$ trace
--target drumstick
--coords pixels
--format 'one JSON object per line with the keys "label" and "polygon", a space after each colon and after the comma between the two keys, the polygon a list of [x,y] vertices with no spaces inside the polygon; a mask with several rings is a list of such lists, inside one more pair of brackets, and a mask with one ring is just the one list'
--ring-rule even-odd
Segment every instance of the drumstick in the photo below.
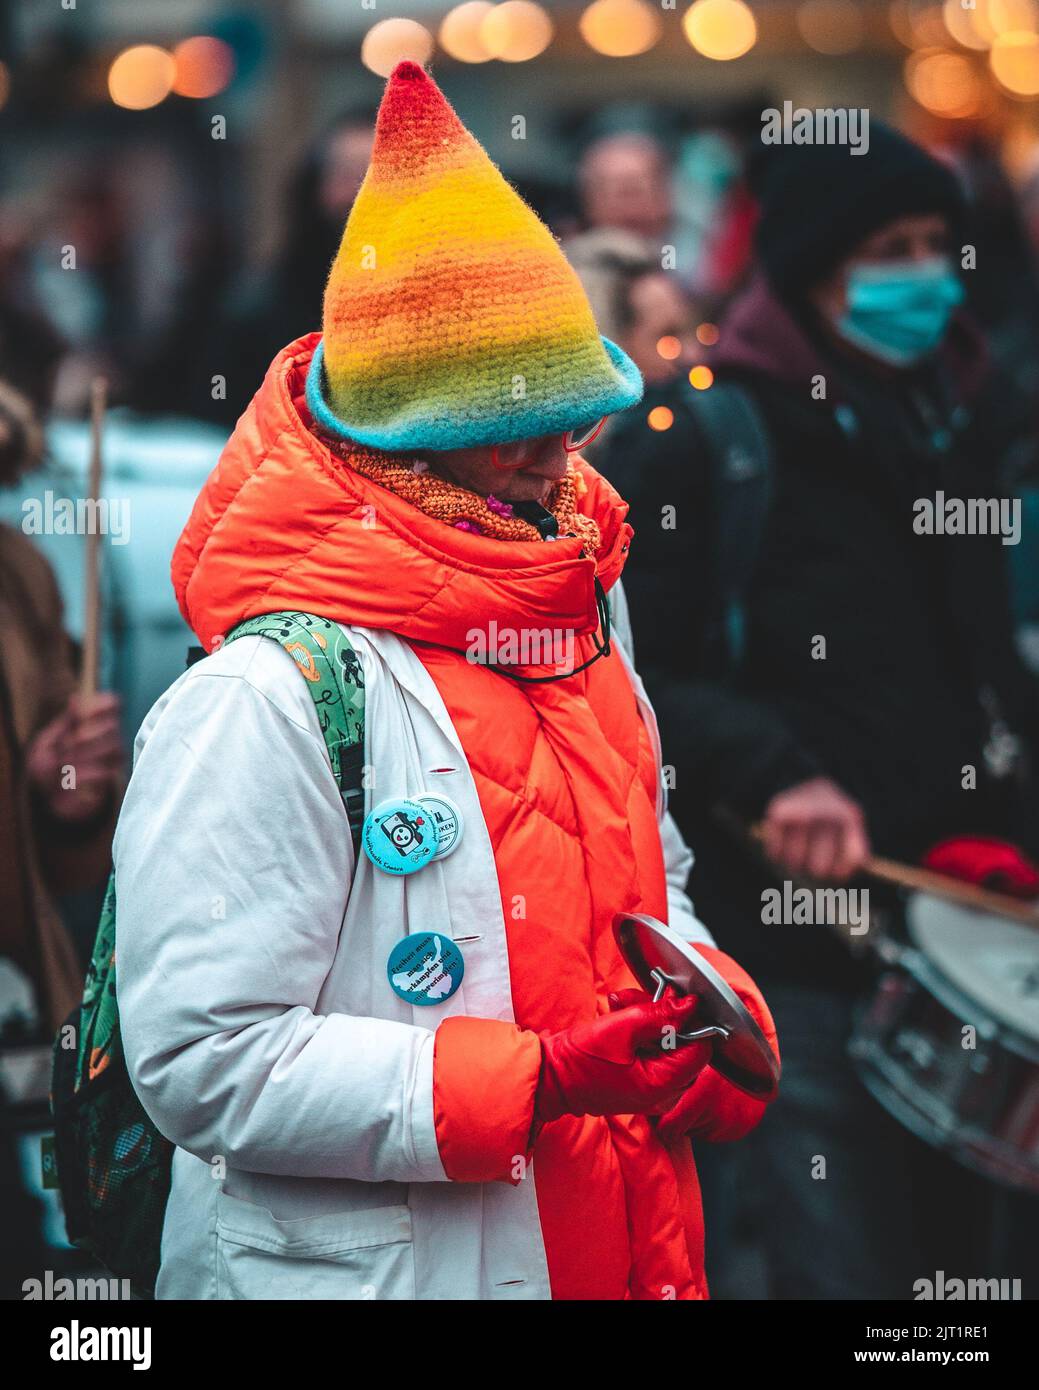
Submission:
{"label": "drumstick", "polygon": [[103,464],[102,453],[103,428],[107,394],[107,381],[103,376],[96,376],[91,383],[91,451],[88,490],[88,497],[94,501],[94,525],[88,529],[86,539],[84,589],[85,599],[80,695],[85,701],[96,693],[98,683],[100,611],[99,565],[100,527],[97,523],[97,504],[100,500]]}
{"label": "drumstick", "polygon": [[953,900],[965,906],[1009,917],[1035,927],[1039,927],[1039,913],[1033,905],[998,892],[951,878],[933,871],[870,855],[863,867],[863,872],[889,883]]}
{"label": "drumstick", "polygon": [[[1009,917],[1034,927],[1039,927],[1039,913],[1035,906],[995,891],[947,877],[934,871],[876,856],[869,856],[862,866],[861,872],[894,885],[928,893],[957,902],[964,906]],[[750,828],[750,837],[760,844],[764,838],[763,826],[757,825]]]}

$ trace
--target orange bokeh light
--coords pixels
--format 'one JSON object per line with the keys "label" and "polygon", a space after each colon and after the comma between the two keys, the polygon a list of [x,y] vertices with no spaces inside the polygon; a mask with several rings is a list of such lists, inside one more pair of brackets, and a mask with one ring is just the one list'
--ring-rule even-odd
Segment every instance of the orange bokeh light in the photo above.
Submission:
{"label": "orange bokeh light", "polygon": [[479,37],[486,50],[492,57],[509,62],[524,62],[538,56],[551,42],[554,32],[554,24],[548,13],[532,0],[504,0],[504,3],[494,5],[479,27]]}
{"label": "orange bokeh light", "polygon": [[210,36],[197,36],[182,41],[172,50],[175,69],[173,91],[181,96],[197,99],[205,99],[216,95],[225,90],[233,78],[235,67],[234,55],[230,46],[221,40]]}
{"label": "orange bokeh light", "polygon": [[424,26],[409,18],[392,17],[378,22],[366,33],[361,46],[361,61],[369,70],[382,77],[388,77],[399,62],[409,60],[424,66],[430,61],[435,45],[433,35]]}
{"label": "orange bokeh light", "polygon": [[448,12],[441,24],[438,36],[441,47],[455,60],[470,63],[481,63],[489,61],[493,55],[486,48],[480,37],[480,27],[493,7],[491,0],[466,0]]}
{"label": "orange bokeh light", "polygon": [[167,97],[172,89],[175,73],[175,63],[171,54],[156,45],[138,45],[125,50],[116,57],[109,70],[108,86],[111,99],[117,105],[130,110],[144,110],[158,105]]}
{"label": "orange bokeh light", "polygon": [[753,47],[757,38],[757,25],[753,12],[743,0],[696,0],[683,17],[682,24],[688,42],[700,54],[716,61],[730,61],[743,55]]}
{"label": "orange bokeh light", "polygon": [[1014,96],[1033,97],[1039,94],[1039,37],[1032,33],[1024,31],[1013,31],[996,36],[989,57],[992,72],[1001,85]]}
{"label": "orange bokeh light", "polygon": [[665,431],[672,426],[674,419],[672,410],[665,406],[656,406],[648,413],[647,422],[651,429],[660,432]]}
{"label": "orange bokeh light", "polygon": [[985,93],[981,82],[968,55],[944,50],[924,49],[910,55],[905,66],[905,81],[910,94],[926,110],[945,119],[960,119],[976,116],[983,107]]}
{"label": "orange bokeh light", "polygon": [[583,13],[579,21],[579,29],[586,43],[595,51],[609,57],[626,57],[635,56],[648,50],[658,41],[661,30],[661,21],[657,12],[642,0],[596,0]]}

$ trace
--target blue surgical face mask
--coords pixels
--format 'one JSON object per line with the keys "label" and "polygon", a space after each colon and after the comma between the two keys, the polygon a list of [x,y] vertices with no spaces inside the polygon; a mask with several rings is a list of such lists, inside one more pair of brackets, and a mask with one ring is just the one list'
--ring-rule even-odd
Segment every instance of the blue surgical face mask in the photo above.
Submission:
{"label": "blue surgical face mask", "polygon": [[844,340],[878,359],[893,366],[912,366],[934,351],[942,341],[955,308],[964,300],[964,290],[949,260],[942,256],[924,261],[866,264],[853,267],[847,283],[847,310],[835,326]]}

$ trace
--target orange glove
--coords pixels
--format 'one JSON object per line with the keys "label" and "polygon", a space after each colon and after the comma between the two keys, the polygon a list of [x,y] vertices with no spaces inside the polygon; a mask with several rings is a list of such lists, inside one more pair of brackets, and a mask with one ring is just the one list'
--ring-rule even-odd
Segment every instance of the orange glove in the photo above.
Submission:
{"label": "orange glove", "polygon": [[[698,1138],[713,1142],[730,1142],[745,1137],[761,1120],[769,1102],[757,1100],[733,1085],[712,1068],[706,1067],[696,1078],[688,1089],[658,1121],[656,1127],[657,1134],[666,1143],[672,1143],[684,1136]],[[779,1055],[775,1026],[762,994],[748,974],[729,956],[715,948],[698,945],[697,949],[724,978],[751,1013],[778,1059]],[[627,990],[614,997],[619,1008],[629,1005],[638,997],[647,998],[641,991]]]}

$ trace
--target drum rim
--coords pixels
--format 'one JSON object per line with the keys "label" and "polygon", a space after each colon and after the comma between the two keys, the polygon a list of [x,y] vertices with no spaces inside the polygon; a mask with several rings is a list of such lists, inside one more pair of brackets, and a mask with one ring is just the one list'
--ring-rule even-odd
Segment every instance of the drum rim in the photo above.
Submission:
{"label": "drum rim", "polygon": [[[990,1005],[975,1000],[966,987],[950,975],[937,957],[939,953],[926,939],[928,925],[918,920],[920,908],[914,913],[911,902],[906,905],[905,926],[908,937],[908,943],[888,943],[894,946],[893,956],[897,965],[908,952],[911,958],[925,963],[929,975],[924,985],[938,996],[943,1004],[967,1022],[975,1022],[947,1001],[950,992],[955,992],[971,1003],[976,1014],[981,1015],[996,1030],[1000,1040],[1005,1042],[1009,1050],[1028,1061],[1039,1064],[1039,1032],[1033,1037],[1005,1014],[996,1014]],[[1032,929],[1011,919],[1006,919],[1005,925],[1013,930],[1015,937]],[[924,893],[912,896],[933,903],[941,902],[932,895]],[[970,911],[955,905],[945,903],[957,913]],[[979,922],[978,929],[984,931],[984,926]]]}
{"label": "drum rim", "polygon": [[[983,1037],[987,1043],[999,1044],[1026,1062],[1039,1066],[1039,1041],[1033,1041],[1018,1029],[995,1017],[987,1007],[972,1000],[955,981],[950,980],[921,948],[914,944],[899,947],[883,974],[892,974],[901,969],[934,997],[941,1006],[963,1022],[977,1029],[979,1040]],[[973,1008],[975,1016],[968,1015],[960,1004],[961,999]]]}
{"label": "drum rim", "polygon": [[[882,1069],[872,1064],[872,1060],[848,1048],[857,1077],[877,1104],[922,1143],[953,1158],[963,1166],[1012,1190],[1039,1194],[1039,1161],[1031,1163],[1021,1157],[1021,1151],[993,1140],[986,1145],[976,1142],[969,1144],[962,1139],[963,1131],[947,1130],[942,1133],[939,1126],[933,1125],[931,1133],[924,1133],[920,1122],[928,1119],[924,1113],[911,1105],[893,1085]],[[1008,1168],[1021,1174],[1021,1180],[1015,1180],[1007,1174]],[[972,1130],[971,1134],[980,1135],[982,1131]],[[939,1130],[939,1138],[934,1137],[934,1130]],[[1004,1153],[1008,1157],[1004,1165],[1002,1159]]]}

